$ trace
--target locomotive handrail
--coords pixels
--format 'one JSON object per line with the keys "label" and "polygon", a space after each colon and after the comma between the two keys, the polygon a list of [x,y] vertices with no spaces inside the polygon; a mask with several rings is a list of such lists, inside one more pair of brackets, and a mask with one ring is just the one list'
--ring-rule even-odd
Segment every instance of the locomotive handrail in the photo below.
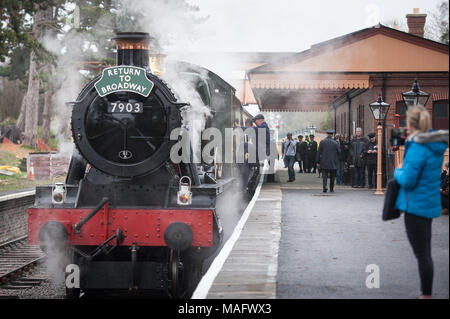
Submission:
{"label": "locomotive handrail", "polygon": [[90,213],[78,223],[75,225],[74,229],[76,233],[79,233],[84,224],[92,218],[95,214],[99,212],[101,208],[103,208],[105,204],[109,201],[109,198],[108,197],[104,197]]}

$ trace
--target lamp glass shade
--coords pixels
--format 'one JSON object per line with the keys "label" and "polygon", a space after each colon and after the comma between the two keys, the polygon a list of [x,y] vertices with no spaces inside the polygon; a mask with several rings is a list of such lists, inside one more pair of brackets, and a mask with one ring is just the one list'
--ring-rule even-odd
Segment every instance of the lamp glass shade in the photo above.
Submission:
{"label": "lamp glass shade", "polygon": [[372,103],[369,105],[375,120],[381,121],[385,119],[389,109],[390,106],[391,105],[382,101],[381,95],[379,95],[377,101]]}
{"label": "lamp glass shade", "polygon": [[381,120],[380,113],[380,108],[378,107],[372,107],[371,105],[371,110],[373,115],[376,121],[377,120]]}
{"label": "lamp glass shade", "polygon": [[413,85],[412,90],[404,93],[402,93],[402,97],[407,107],[420,105],[425,106],[430,96],[430,94],[424,92],[419,89],[418,81],[416,79]]}
{"label": "lamp glass shade", "polygon": [[418,100],[417,96],[413,95],[407,95],[404,93],[402,94],[403,98],[403,99],[407,107],[408,108],[412,106],[414,106],[418,104]]}

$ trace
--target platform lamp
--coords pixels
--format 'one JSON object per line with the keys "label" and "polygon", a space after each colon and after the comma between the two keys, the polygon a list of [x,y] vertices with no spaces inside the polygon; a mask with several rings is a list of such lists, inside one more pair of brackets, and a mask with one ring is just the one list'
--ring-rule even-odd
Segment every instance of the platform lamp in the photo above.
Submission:
{"label": "platform lamp", "polygon": [[416,78],[413,84],[412,89],[413,90],[406,92],[402,93],[402,97],[404,102],[405,102],[406,108],[413,106],[421,105],[425,106],[430,96],[431,95],[420,90],[419,86],[418,81]]}
{"label": "platform lamp", "polygon": [[379,93],[377,101],[370,104],[370,108],[374,117],[378,121],[377,130],[377,163],[377,189],[375,193],[377,195],[383,195],[382,188],[382,147],[383,129],[382,122],[384,122],[390,106],[390,104],[384,102],[381,95]]}

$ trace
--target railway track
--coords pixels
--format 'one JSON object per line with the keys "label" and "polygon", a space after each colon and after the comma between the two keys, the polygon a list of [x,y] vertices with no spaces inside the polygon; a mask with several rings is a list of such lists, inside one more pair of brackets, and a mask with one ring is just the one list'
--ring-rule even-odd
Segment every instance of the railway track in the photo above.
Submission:
{"label": "railway track", "polygon": [[24,289],[33,287],[42,284],[40,283],[48,278],[41,272],[30,272],[45,261],[45,255],[38,246],[29,246],[27,243],[27,236],[23,236],[0,245],[0,289]]}

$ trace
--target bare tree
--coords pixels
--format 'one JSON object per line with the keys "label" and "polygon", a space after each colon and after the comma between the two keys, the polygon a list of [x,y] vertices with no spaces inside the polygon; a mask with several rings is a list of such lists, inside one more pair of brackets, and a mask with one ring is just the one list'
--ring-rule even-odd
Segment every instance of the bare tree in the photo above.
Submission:
{"label": "bare tree", "polygon": [[[39,114],[39,91],[41,79],[40,78],[40,70],[42,67],[42,61],[39,57],[36,49],[32,48],[30,56],[30,62],[28,84],[28,89],[23,101],[23,111],[19,117],[18,123],[19,129],[21,124],[20,120],[24,119],[24,144],[33,147],[37,147],[38,126]],[[37,5],[32,29],[33,38],[39,41],[43,34],[45,27],[53,23],[53,7],[49,6],[42,8]],[[49,105],[47,109],[49,111]]]}
{"label": "bare tree", "polygon": [[[24,104],[23,108],[24,113],[22,116],[24,119],[24,144],[33,147],[37,147],[38,124],[39,108],[39,88],[40,84],[39,73],[39,61],[35,49],[32,49],[30,55],[30,61],[27,93],[24,98],[23,104]],[[45,18],[45,11],[39,8],[38,7],[34,15],[34,21],[32,31],[33,36],[36,40],[41,37],[42,23]],[[46,10],[51,10],[50,6]]]}
{"label": "bare tree", "polygon": [[48,79],[46,84],[46,88],[44,94],[44,102],[42,118],[42,138],[44,143],[49,144],[50,140],[50,131],[51,111],[53,91],[53,87],[51,79],[54,73],[54,65],[50,64],[46,66],[46,70],[48,75]]}

